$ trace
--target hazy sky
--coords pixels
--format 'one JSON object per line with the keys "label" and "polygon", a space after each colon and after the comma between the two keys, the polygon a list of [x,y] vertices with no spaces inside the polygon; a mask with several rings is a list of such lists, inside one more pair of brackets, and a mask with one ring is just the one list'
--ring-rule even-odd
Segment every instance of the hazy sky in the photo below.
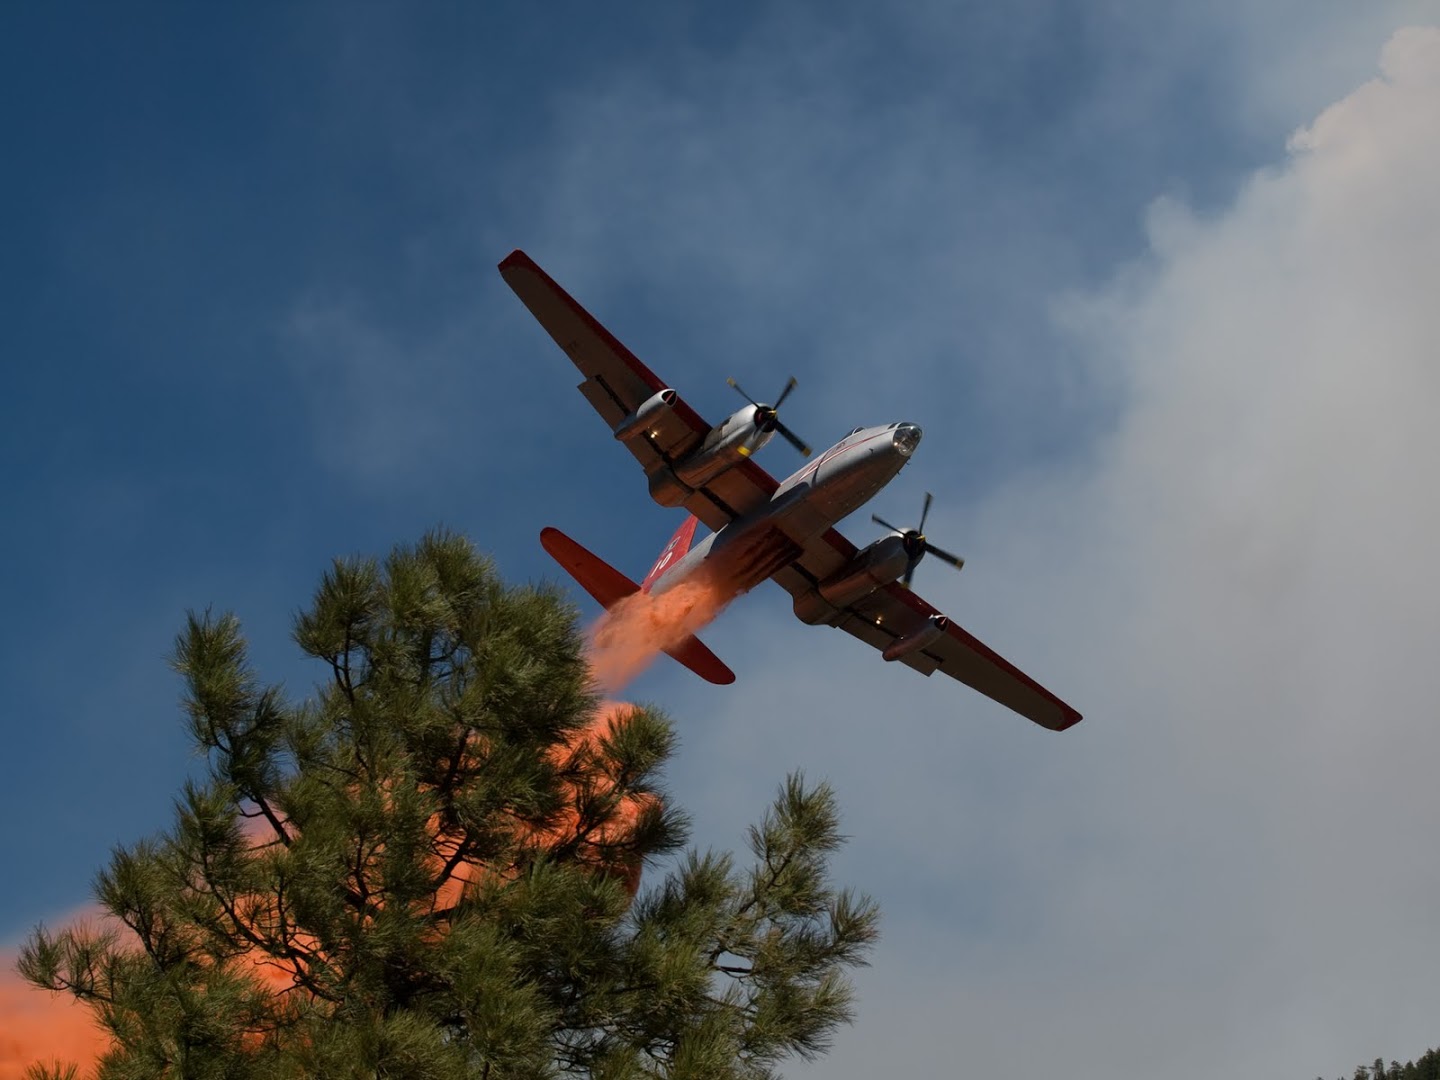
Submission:
{"label": "hazy sky", "polygon": [[[574,388],[577,374],[494,273],[497,260],[522,246],[714,422],[737,406],[725,376],[766,395],[798,376],[785,421],[822,448],[856,425],[912,419],[927,431],[918,456],[872,508],[902,523],[935,491],[930,535],[969,560],[963,575],[924,564],[918,590],[1087,714],[1062,736],[1038,730],[952,682],[886,664],[845,635],[800,626],[774,586],[744,598],[704,635],[741,681],[715,689],[665,661],[634,689],[673,714],[684,741],[670,778],[703,843],[733,848],[788,768],[834,781],[852,838],[836,873],[881,901],[885,935],[860,983],[860,1015],[825,1062],[794,1075],[952,1074],[1106,1076],[1339,1075],[1376,1056],[1409,1058],[1438,1043],[1440,719],[1437,715],[1440,339],[1440,3],[1318,1],[917,3],[658,4],[626,14],[593,6],[288,4],[232,15],[185,5],[15,7],[0,15],[0,114],[4,129],[0,445],[8,507],[0,522],[0,678],[8,749],[0,758],[0,944],[80,906],[110,847],[162,828],[189,758],[165,657],[187,606],[236,609],[264,672],[301,694],[318,675],[296,659],[287,626],[332,554],[380,552],[441,522],[467,532],[514,581],[556,576],[536,537],[554,524],[637,576],[677,525]],[[797,461],[778,441],[761,462],[783,476]],[[877,535],[864,513],[844,528],[860,544]]]}

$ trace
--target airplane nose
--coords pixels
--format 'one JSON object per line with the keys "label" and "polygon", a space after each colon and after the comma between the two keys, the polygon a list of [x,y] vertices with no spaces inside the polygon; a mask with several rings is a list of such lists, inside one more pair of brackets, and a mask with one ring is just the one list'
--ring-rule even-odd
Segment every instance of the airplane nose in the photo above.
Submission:
{"label": "airplane nose", "polygon": [[892,439],[892,444],[902,457],[908,458],[918,446],[923,434],[922,430],[918,425],[911,423],[901,423],[895,428]]}

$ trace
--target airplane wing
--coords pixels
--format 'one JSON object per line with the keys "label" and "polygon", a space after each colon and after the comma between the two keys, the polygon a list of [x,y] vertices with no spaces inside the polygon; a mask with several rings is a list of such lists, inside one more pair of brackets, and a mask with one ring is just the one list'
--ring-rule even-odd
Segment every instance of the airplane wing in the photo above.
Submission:
{"label": "airplane wing", "polygon": [[[501,276],[585,377],[578,388],[612,430],[667,385],[522,251],[516,250],[499,263]],[[713,531],[768,502],[778,486],[777,481],[753,461],[746,461],[720,475],[699,489],[682,505]],[[648,436],[625,442],[648,476],[696,449],[712,427],[680,397],[652,426]]]}
{"label": "airplane wing", "polygon": [[[1056,732],[1080,722],[1081,714],[951,620],[943,632],[925,646],[898,658],[901,662],[927,675],[939,670],[1038,724]],[[876,590],[843,610],[835,626],[882,651],[910,634],[925,630],[932,617],[942,614],[913,591],[895,582]],[[855,546],[833,528],[806,544],[799,560],[774,575],[775,580],[795,596],[802,595],[856,554]]]}
{"label": "airplane wing", "polygon": [[[585,377],[578,388],[612,430],[667,385],[523,252],[517,249],[498,264],[502,277]],[[942,671],[1048,729],[1062,730],[1079,721],[1081,715],[953,622],[938,638],[899,660],[925,674]],[[843,611],[835,625],[881,650],[925,625],[938,612],[914,593],[894,583],[876,591]],[[713,532],[769,502],[779,486],[776,480],[750,459],[709,480],[682,505]],[[648,476],[696,449],[712,427],[679,396],[644,439],[631,439],[626,444]],[[794,595],[802,595],[857,554],[854,545],[831,528],[810,539],[799,538],[801,556],[775,574],[774,579]]]}

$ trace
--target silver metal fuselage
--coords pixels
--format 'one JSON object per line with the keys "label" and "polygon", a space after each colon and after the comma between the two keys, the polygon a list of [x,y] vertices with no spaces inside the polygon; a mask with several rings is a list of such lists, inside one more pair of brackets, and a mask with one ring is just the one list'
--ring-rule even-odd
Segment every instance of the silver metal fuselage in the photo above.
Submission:
{"label": "silver metal fuselage", "polygon": [[747,572],[753,570],[763,579],[790,559],[786,556],[861,507],[898,474],[913,454],[923,432],[912,423],[896,423],[856,430],[780,483],[768,504],[705,538],[654,582],[651,592],[663,592],[711,558],[727,562],[726,573],[748,588],[756,583]]}

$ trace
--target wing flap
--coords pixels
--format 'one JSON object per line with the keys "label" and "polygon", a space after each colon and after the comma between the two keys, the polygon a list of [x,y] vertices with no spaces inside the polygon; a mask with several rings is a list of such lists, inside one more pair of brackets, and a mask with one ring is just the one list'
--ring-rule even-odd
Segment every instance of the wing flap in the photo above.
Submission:
{"label": "wing flap", "polygon": [[767,505],[779,484],[764,470],[751,461],[745,461],[711,479],[684,502],[684,508],[713,531],[717,531],[731,521],[744,517]]}
{"label": "wing flap", "polygon": [[[502,277],[585,378],[579,389],[612,430],[639,406],[667,387],[654,373],[525,253],[517,249],[498,264]],[[634,439],[626,444],[648,472],[664,464],[665,456],[675,457],[692,450],[711,428],[684,400],[677,397],[671,410],[655,420],[655,437]]]}
{"label": "wing flap", "polygon": [[[1081,721],[1081,714],[951,619],[945,634],[922,650],[904,659],[918,661],[909,666],[938,670],[1049,730],[1062,731]],[[873,645],[875,633],[884,633],[891,641],[918,629],[939,612],[913,591],[894,583],[877,590],[850,608],[875,629],[866,631]],[[853,628],[841,626],[860,637]]]}
{"label": "wing flap", "polygon": [[498,264],[501,275],[541,325],[587,378],[601,376],[629,410],[666,387],[645,365],[527,255],[518,248]]}
{"label": "wing flap", "polygon": [[[1081,714],[951,620],[945,634],[921,649],[903,656],[899,661],[927,676],[939,670],[1041,726],[1060,732],[1080,721]],[[939,612],[916,593],[895,583],[874,591],[836,614],[832,624],[880,651],[901,638],[922,629]],[[855,546],[836,530],[831,529],[806,543],[800,558],[774,575],[774,580],[797,598],[809,592],[819,580],[838,569],[856,554]]]}
{"label": "wing flap", "polygon": [[[517,249],[499,263],[499,271],[508,285],[585,378],[578,389],[612,430],[660,390],[669,389],[650,369],[526,254]],[[779,485],[766,471],[752,461],[746,461],[706,483],[681,504],[711,530],[716,530],[766,504]],[[695,450],[712,428],[683,398],[677,397],[669,410],[660,414],[647,433],[624,443],[649,477]]]}
{"label": "wing flap", "polygon": [[940,657],[939,670],[1047,729],[1062,732],[1082,720],[1081,714],[962,628],[953,622],[940,646],[928,651]]}

